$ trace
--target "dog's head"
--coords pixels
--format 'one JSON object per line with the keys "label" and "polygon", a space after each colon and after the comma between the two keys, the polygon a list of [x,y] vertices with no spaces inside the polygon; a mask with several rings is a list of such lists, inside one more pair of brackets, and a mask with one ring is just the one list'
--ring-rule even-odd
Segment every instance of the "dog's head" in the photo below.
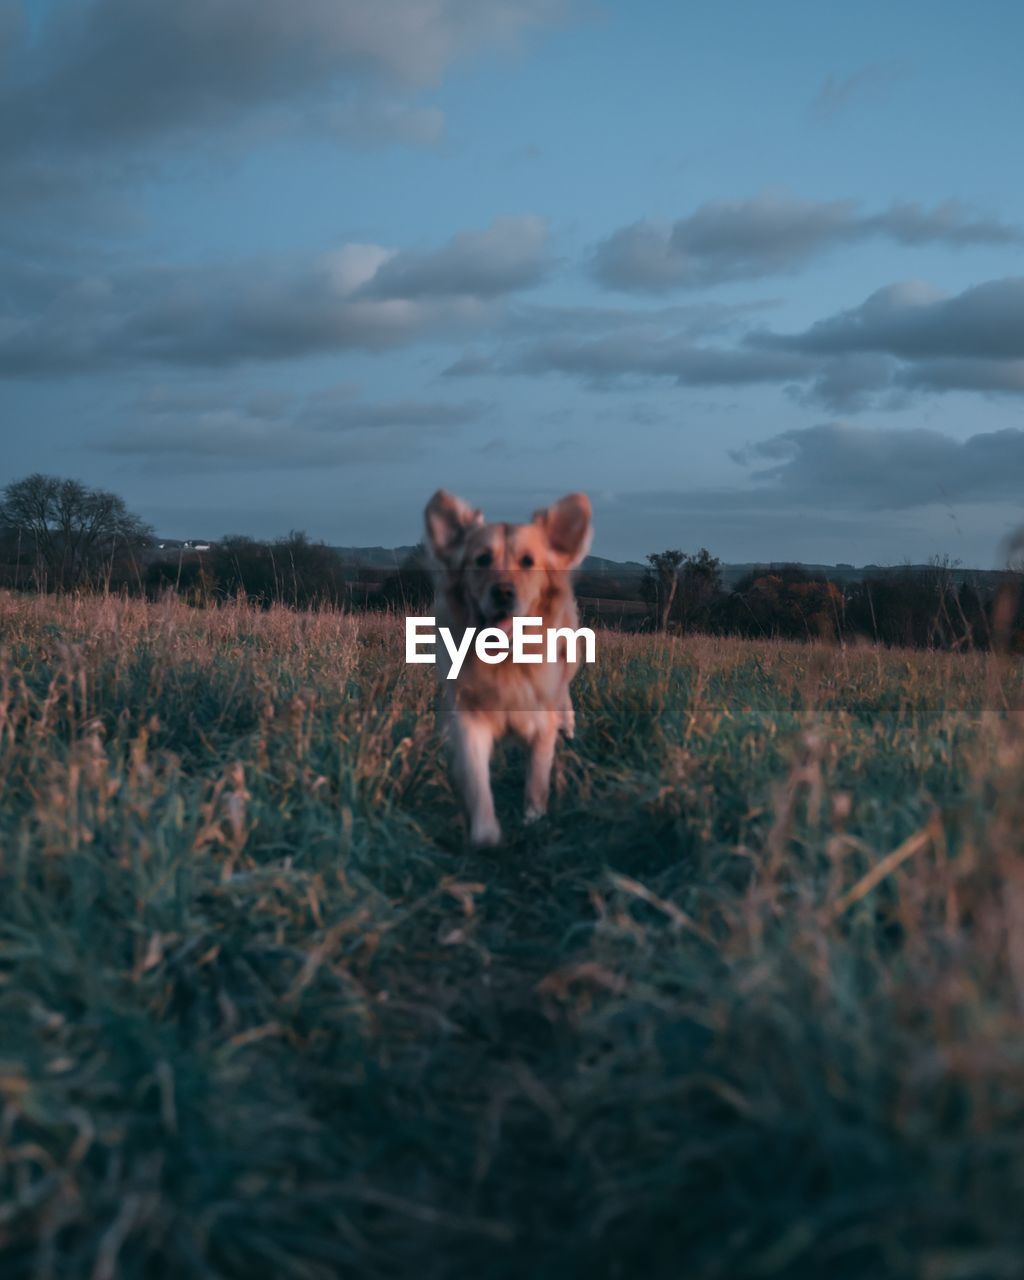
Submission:
{"label": "dog's head", "polygon": [[487,523],[482,513],[442,489],[432,497],[425,510],[427,542],[447,578],[449,587],[460,593],[473,625],[498,627],[508,632],[515,616],[539,616],[545,596],[581,562],[589,548],[592,536],[590,500],[582,493],[570,494],[545,509],[536,512],[530,524]]}

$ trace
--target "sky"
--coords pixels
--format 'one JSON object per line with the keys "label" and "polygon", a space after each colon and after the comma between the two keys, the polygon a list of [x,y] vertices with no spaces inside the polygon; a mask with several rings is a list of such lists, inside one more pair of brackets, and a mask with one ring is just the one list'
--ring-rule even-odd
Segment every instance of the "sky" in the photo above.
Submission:
{"label": "sky", "polygon": [[166,537],[280,536],[295,528],[336,545],[402,545],[420,540],[424,502],[441,485],[499,519],[522,519],[566,491],[586,490],[595,506],[595,553],[623,560],[667,547],[706,548],[724,560],[894,564],[943,554],[980,567],[996,566],[1024,515],[1024,168],[1019,164],[1024,12],[1016,3],[757,4],[662,0],[158,0],[0,0],[0,485],[38,470],[112,489]]}

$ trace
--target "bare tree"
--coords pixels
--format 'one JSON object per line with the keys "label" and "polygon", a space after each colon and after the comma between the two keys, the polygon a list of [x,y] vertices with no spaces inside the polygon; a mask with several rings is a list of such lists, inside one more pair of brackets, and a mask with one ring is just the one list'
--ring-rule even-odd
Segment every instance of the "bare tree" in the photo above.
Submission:
{"label": "bare tree", "polygon": [[153,531],[127,508],[123,500],[113,493],[85,486],[79,481],[35,474],[5,486],[0,504],[0,522],[15,534],[24,554],[30,555],[37,586],[50,590],[67,590],[108,579],[116,559],[136,551],[147,543]]}

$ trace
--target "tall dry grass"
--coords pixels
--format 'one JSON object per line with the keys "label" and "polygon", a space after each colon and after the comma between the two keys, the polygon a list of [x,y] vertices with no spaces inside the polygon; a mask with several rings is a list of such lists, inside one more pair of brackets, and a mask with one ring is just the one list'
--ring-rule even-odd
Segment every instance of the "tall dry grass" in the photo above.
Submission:
{"label": "tall dry grass", "polygon": [[601,1276],[1014,1277],[1024,1273],[1022,1107],[1024,1101],[1024,747],[1021,665],[997,656],[842,650],[779,643],[600,635],[598,663],[578,680],[579,738],[559,749],[553,816],[537,829],[516,826],[522,762],[513,747],[497,762],[498,806],[508,815],[509,845],[489,855],[469,854],[433,726],[431,672],[403,665],[398,624],[382,618],[0,595],[0,1241],[5,1277]]}

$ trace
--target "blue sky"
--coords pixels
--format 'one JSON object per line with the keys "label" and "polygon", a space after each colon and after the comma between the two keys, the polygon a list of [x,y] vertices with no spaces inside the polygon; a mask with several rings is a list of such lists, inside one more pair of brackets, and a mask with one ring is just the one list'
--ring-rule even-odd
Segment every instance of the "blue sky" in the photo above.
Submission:
{"label": "blue sky", "polygon": [[633,559],[661,546],[706,547],[727,560],[898,561],[942,554],[993,565],[1024,504],[1024,182],[1016,159],[1024,96],[1018,65],[1024,20],[1017,5],[601,4],[558,0],[219,0],[0,1],[0,404],[4,482],[38,469],[112,487],[164,534],[280,534],[294,527],[339,544],[415,542],[426,497],[443,484],[500,518],[521,518],[562,491],[585,488],[595,500],[597,553]]}

